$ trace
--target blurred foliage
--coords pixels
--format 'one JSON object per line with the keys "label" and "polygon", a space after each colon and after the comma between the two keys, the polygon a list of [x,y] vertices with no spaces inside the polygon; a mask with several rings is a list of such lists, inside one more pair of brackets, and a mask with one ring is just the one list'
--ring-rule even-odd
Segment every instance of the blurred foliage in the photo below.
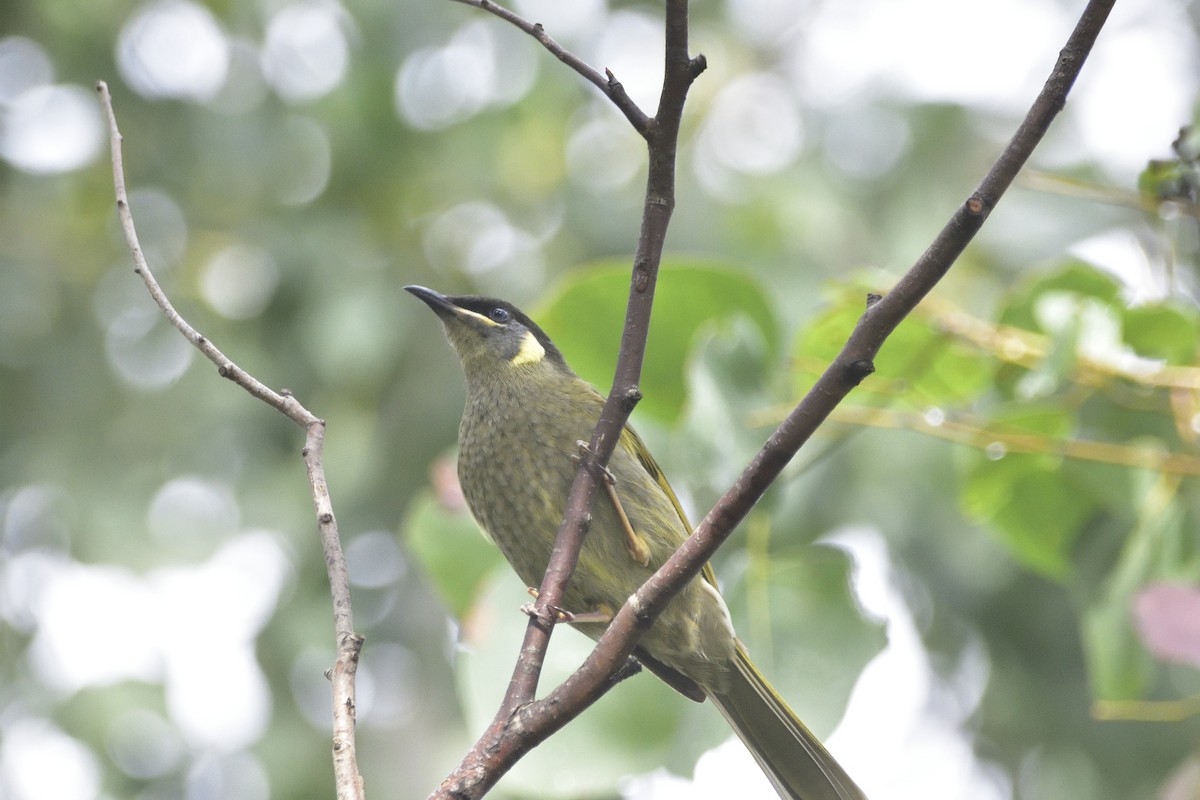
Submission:
{"label": "blurred foliage", "polygon": [[[715,263],[707,264],[667,256],[660,268],[658,287],[665,299],[656,309],[644,364],[643,398],[638,410],[664,422],[673,422],[682,411],[687,395],[684,377],[689,355],[698,330],[713,322],[740,316],[756,324],[764,342],[773,348],[779,337],[776,320],[761,286],[744,274]],[[630,280],[626,263],[588,264],[580,274],[558,284],[536,317],[556,345],[571,355],[571,367],[584,378],[600,386],[614,374]],[[597,325],[577,325],[578,319],[595,318]]]}
{"label": "blurred foliage", "polygon": [[[329,424],[325,465],[354,580],[355,626],[364,635],[358,745],[369,797],[423,797],[453,765],[493,709],[518,647],[523,591],[472,525],[447,478],[462,394],[459,370],[429,313],[399,289],[408,283],[504,296],[533,312],[581,373],[604,389],[615,353],[645,174],[639,140],[592,89],[502,22],[455,3],[17,2],[0,9],[0,500],[0,796],[311,798],[331,795],[327,669],[333,657],[328,589],[300,459],[301,432],[218,377],[167,328],[134,275],[113,212],[111,179],[89,86],[108,80],[123,133],[131,205],[149,261],[180,311],[234,360],[274,388],[288,388]],[[1047,145],[940,287],[882,348],[876,370],[805,449],[714,563],[741,633],[765,671],[819,734],[831,731],[885,634],[850,588],[855,569],[842,537],[866,530],[886,544],[889,586],[905,600],[937,681],[924,703],[935,716],[961,708],[962,733],[976,757],[1019,797],[1150,797],[1169,781],[1194,795],[1196,667],[1161,642],[1174,629],[1154,587],[1200,585],[1200,467],[1195,128],[1128,157],[1147,166],[1138,177],[1089,153],[1074,97]],[[886,80],[865,88],[800,60],[828,46],[804,31],[838,3],[799,3],[786,25],[770,26],[771,3],[695,3],[692,41],[711,65],[692,90],[680,148],[679,191],[635,423],[694,518],[708,509],[844,341],[871,291],[883,292],[922,249],[993,159],[1019,112],[993,103],[1016,77],[972,71],[977,102],[896,89]],[[718,717],[642,675],[625,683],[500,784],[509,795],[615,797],[627,776],[664,766],[681,776],[726,733]],[[540,4],[552,35],[617,76],[652,109],[658,4]],[[585,640],[565,631],[551,651],[553,678],[577,663]],[[1175,36],[1195,37],[1195,5],[1179,2]],[[177,40],[155,28],[181,9],[194,16]],[[872,64],[872,49],[828,45],[854,66]],[[36,787],[16,783],[22,763],[38,767]],[[953,34],[967,45],[993,33],[985,26]],[[49,167],[46,151],[83,154]],[[210,57],[225,71],[187,72]],[[941,74],[964,71],[948,52]]]}

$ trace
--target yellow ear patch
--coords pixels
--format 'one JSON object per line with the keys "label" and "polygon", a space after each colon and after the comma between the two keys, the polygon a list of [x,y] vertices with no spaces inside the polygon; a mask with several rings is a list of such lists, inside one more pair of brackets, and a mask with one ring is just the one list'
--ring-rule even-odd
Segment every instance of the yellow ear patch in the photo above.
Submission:
{"label": "yellow ear patch", "polygon": [[537,363],[543,359],[546,351],[531,331],[526,331],[517,354],[512,358],[511,363],[514,366]]}

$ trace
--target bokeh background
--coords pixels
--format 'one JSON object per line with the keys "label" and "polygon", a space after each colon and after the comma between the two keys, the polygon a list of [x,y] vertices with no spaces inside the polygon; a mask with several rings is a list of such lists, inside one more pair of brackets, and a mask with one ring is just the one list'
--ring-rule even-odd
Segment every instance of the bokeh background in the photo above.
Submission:
{"label": "bokeh background", "polygon": [[[359,675],[359,751],[369,797],[425,797],[491,715],[518,648],[524,592],[477,534],[455,491],[452,460],[462,381],[434,317],[400,290],[407,283],[504,296],[535,314],[585,377],[607,386],[646,174],[642,144],[617,111],[531,40],[493,17],[452,1],[6,1],[0,13],[0,797],[15,800],[331,797],[328,669],[333,657],[330,602],[294,426],[219,377],[163,320],[132,271],[117,223],[95,80],[109,81],[123,134],[132,208],[149,262],[182,313],[239,364],[329,421],[326,466],[353,578],[356,629],[368,638]],[[949,277],[880,355],[879,370],[800,456],[715,563],[741,633],[765,670],[874,798],[1200,798],[1196,713],[1199,570],[1196,139],[1179,133],[1197,117],[1200,7],[1184,0],[1121,1],[1049,139]],[[868,291],[886,290],[976,184],[1048,74],[1083,2],[732,0],[694,3],[691,47],[709,60],[685,112],[676,209],[636,423],[695,517],[705,512],[848,333]],[[770,797],[770,789],[716,716],[642,675],[628,681],[504,780],[497,792],[520,797]],[[648,112],[661,76],[661,4],[596,0],[522,0],[513,7],[598,68],[610,68]],[[552,647],[552,673],[564,675],[587,645],[564,630]]]}

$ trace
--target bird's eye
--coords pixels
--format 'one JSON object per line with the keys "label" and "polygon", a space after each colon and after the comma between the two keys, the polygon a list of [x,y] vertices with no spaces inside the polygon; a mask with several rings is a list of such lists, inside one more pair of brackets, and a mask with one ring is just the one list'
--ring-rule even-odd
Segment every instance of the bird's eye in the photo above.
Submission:
{"label": "bird's eye", "polygon": [[509,311],[501,307],[495,307],[489,311],[488,317],[493,321],[502,324],[506,323],[511,320],[511,315]]}

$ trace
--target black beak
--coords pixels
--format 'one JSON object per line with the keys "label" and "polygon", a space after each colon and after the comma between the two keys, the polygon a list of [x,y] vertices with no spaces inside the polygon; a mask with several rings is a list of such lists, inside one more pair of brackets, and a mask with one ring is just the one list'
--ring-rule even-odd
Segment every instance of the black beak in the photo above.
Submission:
{"label": "black beak", "polygon": [[418,285],[408,285],[403,288],[424,302],[440,317],[444,318],[459,316],[457,306],[446,296],[434,290]]}

